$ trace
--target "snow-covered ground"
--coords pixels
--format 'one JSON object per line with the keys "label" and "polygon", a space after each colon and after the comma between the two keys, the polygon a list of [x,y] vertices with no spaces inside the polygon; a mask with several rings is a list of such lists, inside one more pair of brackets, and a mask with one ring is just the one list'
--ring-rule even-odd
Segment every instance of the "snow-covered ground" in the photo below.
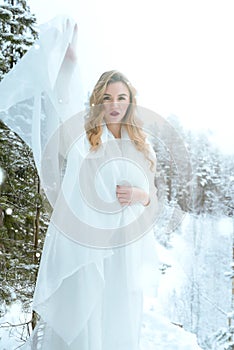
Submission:
{"label": "snow-covered ground", "polygon": [[196,335],[185,331],[185,330],[178,325],[173,324],[158,311],[158,302],[156,298],[150,300],[146,300],[144,310],[142,330],[141,350],[201,350],[197,343]]}
{"label": "snow-covered ground", "polygon": [[[157,249],[160,262],[168,266],[164,274],[160,277],[157,295],[153,292],[151,296],[146,298],[144,302],[144,308],[141,343],[141,350],[190,350],[209,349],[222,350],[226,347],[209,344],[208,339],[221,328],[227,327],[227,316],[231,311],[231,280],[224,275],[229,270],[232,259],[232,245],[233,223],[231,219],[226,218],[218,220],[210,217],[195,218],[187,216],[182,224],[181,230],[172,236],[170,249],[157,244]],[[11,327],[9,324],[20,324],[30,320],[31,315],[23,314],[21,304],[16,302],[11,306],[0,320],[0,350],[12,350],[19,349],[27,336],[27,326]],[[197,343],[197,337],[199,342],[200,348]]]}
{"label": "snow-covered ground", "polygon": [[232,304],[232,280],[225,274],[231,270],[232,258],[233,222],[233,218],[215,218],[208,215],[199,217],[187,215],[183,222],[179,233],[173,236],[171,242],[172,249],[167,249],[160,247],[159,251],[160,259],[170,266],[162,277],[158,293],[159,304],[164,315],[174,322],[182,324],[186,330],[196,333],[200,345],[205,349],[213,349],[218,350],[217,346],[212,348],[209,339],[220,330],[228,327],[228,316],[231,312]]}
{"label": "snow-covered ground", "polygon": [[[157,308],[157,299],[153,298],[145,301],[144,310],[142,329],[141,350],[197,350],[201,349],[197,344],[195,335],[184,331],[183,329],[178,326],[174,325],[167,319],[158,313]],[[27,321],[27,317],[22,312],[20,303],[16,303],[11,306],[6,315],[0,321],[5,327],[0,329],[0,350],[13,350],[20,349],[20,346],[23,345],[25,337],[27,334],[27,326],[14,328],[8,326],[7,321],[11,324],[19,324]],[[30,315],[28,315],[28,320],[30,319]],[[54,350],[58,349],[50,349]]]}
{"label": "snow-covered ground", "polygon": [[5,314],[0,320],[0,350],[13,350],[20,349],[20,347],[24,342],[27,335],[27,327],[25,326],[12,327],[12,325],[18,325],[23,324],[30,319],[30,315],[24,314],[22,311],[22,306],[20,302],[15,302],[9,307],[5,307]]}

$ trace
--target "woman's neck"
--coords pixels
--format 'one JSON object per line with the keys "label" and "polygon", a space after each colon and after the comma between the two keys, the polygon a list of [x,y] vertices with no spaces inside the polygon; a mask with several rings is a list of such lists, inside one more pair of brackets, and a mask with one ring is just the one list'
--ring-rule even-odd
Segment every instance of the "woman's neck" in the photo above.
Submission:
{"label": "woman's neck", "polygon": [[107,124],[107,127],[111,132],[115,138],[121,138],[121,124],[119,123],[111,123]]}

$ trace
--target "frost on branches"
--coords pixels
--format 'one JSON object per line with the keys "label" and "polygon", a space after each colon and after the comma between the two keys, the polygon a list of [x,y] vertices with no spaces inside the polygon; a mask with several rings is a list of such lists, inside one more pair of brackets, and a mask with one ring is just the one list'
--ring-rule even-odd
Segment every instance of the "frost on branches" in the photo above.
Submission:
{"label": "frost on branches", "polygon": [[4,75],[9,71],[24,54],[34,42],[37,37],[36,23],[36,19],[35,15],[31,14],[29,7],[26,0],[5,0],[0,2],[0,81]]}

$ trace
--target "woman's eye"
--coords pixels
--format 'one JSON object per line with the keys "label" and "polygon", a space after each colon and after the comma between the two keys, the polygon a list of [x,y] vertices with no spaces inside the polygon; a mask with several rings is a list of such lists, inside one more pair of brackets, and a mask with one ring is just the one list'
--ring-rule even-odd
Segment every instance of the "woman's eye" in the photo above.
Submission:
{"label": "woman's eye", "polygon": [[110,97],[106,96],[103,98],[103,101],[107,101],[110,100]]}
{"label": "woman's eye", "polygon": [[120,97],[119,100],[126,100],[126,98],[124,97]]}

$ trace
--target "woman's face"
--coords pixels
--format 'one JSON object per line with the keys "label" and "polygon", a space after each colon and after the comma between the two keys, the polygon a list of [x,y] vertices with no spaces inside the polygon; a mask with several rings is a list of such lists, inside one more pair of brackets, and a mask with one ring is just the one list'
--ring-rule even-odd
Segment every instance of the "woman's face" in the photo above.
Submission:
{"label": "woman's face", "polygon": [[127,111],[130,101],[130,95],[129,91],[127,87],[124,83],[120,82],[116,82],[114,83],[110,83],[107,87],[103,97],[103,103],[105,115],[104,119],[106,123],[120,123],[124,117]]}

